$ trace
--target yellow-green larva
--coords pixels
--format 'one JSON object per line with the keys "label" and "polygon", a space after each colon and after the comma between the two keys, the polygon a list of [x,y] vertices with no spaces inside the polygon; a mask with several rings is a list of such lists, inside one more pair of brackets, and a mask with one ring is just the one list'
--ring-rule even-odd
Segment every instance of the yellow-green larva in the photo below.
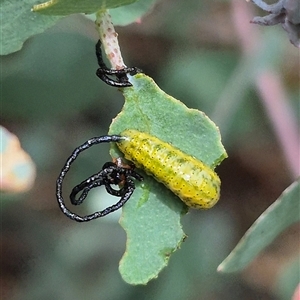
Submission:
{"label": "yellow-green larva", "polygon": [[215,205],[219,199],[220,195],[220,180],[218,176],[212,169],[196,158],[183,152],[170,144],[146,133],[135,130],[125,130],[120,135],[126,138],[117,142],[118,147],[122,152],[127,160],[131,161],[139,168],[143,169],[147,174],[151,175],[158,181],[162,183],[168,188],[190,207],[198,209],[208,209]]}

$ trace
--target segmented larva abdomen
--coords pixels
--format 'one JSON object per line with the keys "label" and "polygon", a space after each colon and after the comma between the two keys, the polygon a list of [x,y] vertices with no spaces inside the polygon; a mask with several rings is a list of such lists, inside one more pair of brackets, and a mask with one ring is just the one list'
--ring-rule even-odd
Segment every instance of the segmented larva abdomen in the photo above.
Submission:
{"label": "segmented larva abdomen", "polygon": [[217,174],[211,168],[207,166],[201,161],[183,152],[174,146],[146,133],[135,130],[126,130],[120,134],[122,136],[128,138],[117,142],[118,147],[124,154],[126,159],[131,161],[139,168],[143,169],[147,174],[151,175],[157,180],[162,183],[179,197],[183,201],[189,206],[198,209],[208,209],[215,205],[220,196],[220,180]]}

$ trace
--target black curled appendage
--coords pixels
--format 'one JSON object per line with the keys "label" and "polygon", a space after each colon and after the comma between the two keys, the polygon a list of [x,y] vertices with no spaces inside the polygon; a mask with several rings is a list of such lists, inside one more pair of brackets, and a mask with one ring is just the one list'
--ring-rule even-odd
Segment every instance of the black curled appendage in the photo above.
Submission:
{"label": "black curled appendage", "polygon": [[[96,54],[98,62],[99,67],[96,72],[96,75],[103,81],[107,84],[116,87],[129,87],[133,85],[128,81],[127,74],[134,75],[143,71],[136,67],[127,67],[123,69],[118,70],[116,69],[111,69],[106,66],[103,60],[101,48],[101,41],[99,40],[96,45]],[[114,75],[115,79],[108,77]]]}
{"label": "black curled appendage", "polygon": [[[116,142],[121,140],[122,136],[113,135],[111,136],[104,136],[92,138],[74,150],[72,154],[67,160],[61,171],[56,183],[56,193],[58,204],[63,213],[71,219],[80,222],[87,222],[104,216],[121,208],[130,198],[135,188],[134,179],[141,181],[143,177],[137,173],[131,168],[126,168],[111,162],[105,163],[101,171],[91,176],[74,187],[70,195],[70,200],[73,205],[81,205],[87,196],[90,190],[99,186],[104,185],[108,193],[114,196],[121,197],[121,198],[117,203],[102,210],[82,217],[72,212],[66,207],[62,192],[63,181],[72,164],[81,152],[96,144],[107,142]],[[111,185],[118,185],[119,183],[122,187],[118,190],[114,189]],[[80,194],[78,198],[76,198],[78,194]]]}

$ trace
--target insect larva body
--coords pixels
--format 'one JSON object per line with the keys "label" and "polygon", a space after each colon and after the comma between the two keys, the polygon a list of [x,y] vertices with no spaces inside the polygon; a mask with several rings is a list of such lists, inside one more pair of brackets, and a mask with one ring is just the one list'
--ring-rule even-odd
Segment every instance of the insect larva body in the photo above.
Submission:
{"label": "insect larva body", "polygon": [[162,183],[173,192],[184,202],[191,207],[199,209],[208,209],[215,205],[220,196],[220,180],[218,176],[212,169],[196,158],[185,153],[168,143],[164,142],[157,138],[146,133],[135,130],[126,130],[120,135],[127,138],[117,142],[119,149],[123,152],[126,159],[131,161],[139,168],[143,169],[147,174],[151,175],[157,180]]}

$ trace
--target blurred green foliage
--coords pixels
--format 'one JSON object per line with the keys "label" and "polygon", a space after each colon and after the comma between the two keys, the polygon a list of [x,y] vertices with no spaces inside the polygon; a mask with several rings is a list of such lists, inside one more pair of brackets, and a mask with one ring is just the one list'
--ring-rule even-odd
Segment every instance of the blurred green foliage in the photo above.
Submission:
{"label": "blurred green foliage", "polygon": [[58,0],[54,1],[47,1],[43,3],[39,4],[33,6],[33,11],[48,15],[68,15],[72,14],[81,13],[89,14],[94,13],[100,10],[110,9],[130,4],[135,2],[138,0],[107,0],[103,1],[95,0]]}
{"label": "blurred green foliage", "polygon": [[[281,193],[291,182],[288,169],[276,142],[271,125],[260,103],[252,82],[248,83],[246,70],[236,67],[246,65],[255,69],[257,64],[246,64],[240,52],[230,20],[230,8],[227,1],[201,1],[189,0],[187,5],[184,1],[161,1],[149,16],[143,19],[141,23],[117,29],[126,64],[138,66],[155,79],[160,87],[189,106],[205,111],[220,127],[221,132],[226,132],[224,141],[230,157],[217,170],[222,180],[222,199],[212,211],[191,211],[183,221],[188,236],[181,249],[173,255],[169,265],[156,280],[145,286],[131,287],[121,280],[117,265],[125,248],[125,234],[115,219],[106,218],[87,224],[75,224],[63,216],[57,206],[55,196],[55,180],[64,161],[75,147],[92,136],[106,134],[111,121],[121,110],[123,99],[120,93],[99,81],[95,75],[97,65],[94,49],[97,38],[93,23],[78,15],[67,17],[48,30],[27,40],[21,51],[1,57],[1,123],[19,137],[24,148],[37,164],[38,176],[36,184],[32,191],[12,198],[2,194],[2,289],[3,299],[65,299],[205,299],[290,299],[291,291],[290,281],[272,277],[276,289],[270,285],[270,267],[267,259],[260,266],[254,262],[255,273],[246,270],[243,274],[229,275],[217,274],[216,268],[252,223]],[[291,100],[290,107],[297,108],[299,99],[298,70],[293,71],[293,67],[298,65],[296,50],[291,48],[281,30],[264,28],[264,60],[271,60],[270,65],[281,73]],[[104,146],[100,149],[92,149],[77,162],[68,178],[67,190],[99,169],[110,158]],[[294,234],[287,244],[277,241],[269,247],[277,267],[281,253],[290,253],[284,247],[299,247],[299,234]],[[218,102],[231,77],[242,80],[230,87],[227,99],[234,100],[214,115]],[[29,29],[21,24],[10,22],[9,16],[1,21],[10,28],[11,40],[7,39],[8,44],[15,42],[15,31],[28,33]],[[281,271],[294,278],[298,271],[286,264]],[[77,209],[81,213],[95,210],[95,203]],[[217,22],[220,18],[227,21],[222,26]],[[25,25],[30,23],[29,18],[23,18]],[[98,196],[104,202],[105,193]],[[276,39],[276,45],[267,42]],[[221,126],[220,120],[229,122]],[[23,16],[14,12],[21,20]]]}
{"label": "blurred green foliage", "polygon": [[[286,189],[283,193],[256,221],[249,229],[235,248],[225,260],[221,264],[218,269],[223,272],[234,272],[243,270],[251,261],[277,237],[286,229],[296,222],[299,222],[300,217],[299,210],[300,180],[298,180]],[[295,289],[296,284],[294,286]]]}

